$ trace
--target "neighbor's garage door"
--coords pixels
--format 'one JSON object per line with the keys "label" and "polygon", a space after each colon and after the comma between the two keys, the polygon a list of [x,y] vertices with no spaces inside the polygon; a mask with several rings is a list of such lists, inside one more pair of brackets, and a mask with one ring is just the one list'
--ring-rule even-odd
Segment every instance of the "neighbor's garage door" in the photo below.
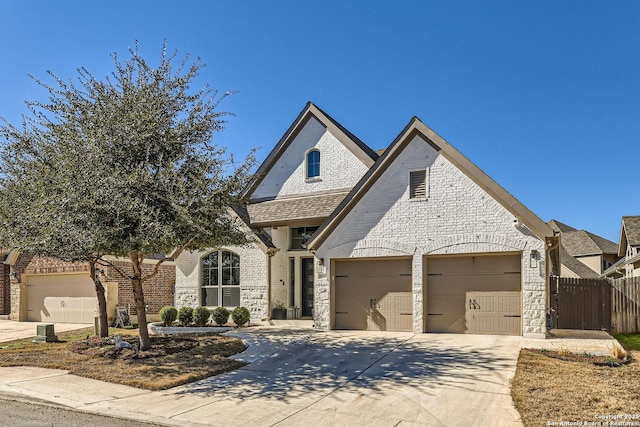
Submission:
{"label": "neighbor's garage door", "polygon": [[412,331],[411,259],[390,259],[335,261],[335,329],[379,330],[384,331]]}
{"label": "neighbor's garage door", "polygon": [[[521,281],[521,254],[513,255],[490,255],[443,257],[429,257],[425,258],[427,273],[427,331],[432,332],[445,332],[454,333],[477,332],[481,329],[483,333],[491,334],[493,333],[521,335],[520,301]],[[489,323],[485,317],[481,328],[466,323],[467,311],[480,313],[478,301],[467,301],[467,292],[493,293],[498,292],[517,292],[518,307],[509,306],[510,310],[502,315],[492,317],[495,321]],[[505,323],[501,320],[501,316],[509,316],[509,321]],[[507,330],[503,329],[505,324],[510,325]]]}
{"label": "neighbor's garage door", "polygon": [[35,321],[69,323],[84,323],[93,324],[96,313],[97,299],[93,282],[88,273],[78,274],[40,275],[28,276],[27,284],[28,292],[28,321]]}

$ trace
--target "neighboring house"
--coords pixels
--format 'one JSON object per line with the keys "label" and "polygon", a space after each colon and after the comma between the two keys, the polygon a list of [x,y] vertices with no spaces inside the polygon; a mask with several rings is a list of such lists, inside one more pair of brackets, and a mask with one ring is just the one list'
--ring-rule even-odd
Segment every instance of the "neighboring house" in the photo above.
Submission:
{"label": "neighboring house", "polygon": [[615,278],[624,277],[640,277],[640,216],[623,216],[622,222],[619,246],[618,247],[618,254],[622,259],[603,273],[603,276]]}
{"label": "neighboring house", "polygon": [[[3,310],[0,314],[8,315],[11,320],[28,321],[94,324],[94,320],[97,315],[97,299],[94,284],[90,276],[88,263],[74,263],[52,258],[37,257],[15,251],[5,252],[2,256],[2,272],[0,288],[2,292]],[[158,274],[144,285],[145,299],[150,317],[154,318],[163,306],[173,304],[173,289],[175,282],[175,262],[168,262],[160,268]],[[122,277],[111,267],[100,267],[101,279],[106,291],[108,316],[111,323],[115,315],[117,305],[129,307],[131,315],[136,316],[132,285],[129,280]],[[125,271],[131,271],[131,264],[127,261],[113,258],[109,260]],[[150,272],[156,260],[149,260],[144,262],[146,271]]]}
{"label": "neighboring house", "polygon": [[548,300],[549,272],[559,273],[560,250],[557,237],[551,228],[417,118],[413,118],[390,146],[379,155],[321,110],[309,102],[260,167],[258,177],[248,192],[249,206],[240,214],[251,228],[262,233],[247,247],[225,247],[183,254],[176,259],[176,305],[248,306],[254,321],[268,318],[278,302],[289,308],[290,317],[313,318],[318,329],[353,329],[504,334],[544,337]]}
{"label": "neighboring house", "polygon": [[561,252],[562,264],[561,277],[595,278],[600,277],[602,273],[618,261],[618,245],[607,239],[584,230],[579,230],[562,223],[556,220],[552,220],[547,223],[555,232],[560,233],[561,237],[562,253]]}

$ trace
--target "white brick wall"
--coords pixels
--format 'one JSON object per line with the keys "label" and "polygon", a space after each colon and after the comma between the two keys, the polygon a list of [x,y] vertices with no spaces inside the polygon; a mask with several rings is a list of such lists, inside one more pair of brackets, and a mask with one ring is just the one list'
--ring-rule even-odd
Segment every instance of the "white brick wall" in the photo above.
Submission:
{"label": "white brick wall", "polygon": [[[267,266],[268,256],[254,244],[246,247],[226,247],[221,249],[237,253],[240,257],[240,304],[250,310],[252,322],[257,322],[267,317],[267,277],[268,271]],[[179,308],[185,306],[195,307],[200,305],[200,286],[201,280],[200,259],[211,251],[198,251],[190,252],[184,251],[176,260],[176,273],[175,306]]]}
{"label": "white brick wall", "polygon": [[[320,192],[353,187],[368,169],[363,163],[329,132],[325,128],[317,119],[311,118],[291,143],[285,152],[276,162],[252,195],[252,198],[274,197],[315,192]],[[306,183],[306,166],[305,157],[307,152],[313,148],[317,148],[320,152],[321,157],[320,178]]]}
{"label": "white brick wall", "polygon": [[[524,336],[542,336],[545,332],[545,281],[544,244],[527,229],[515,227],[512,214],[438,152],[417,136],[406,148],[318,250],[315,256],[326,260],[343,258],[412,255],[414,259],[414,332],[423,332],[422,255],[522,251],[523,331]],[[317,281],[316,308],[317,326],[326,329],[330,327],[329,280],[325,278]],[[420,200],[408,198],[408,171],[428,168],[429,198]],[[532,249],[538,250],[542,258],[537,269],[529,268],[529,254]]]}

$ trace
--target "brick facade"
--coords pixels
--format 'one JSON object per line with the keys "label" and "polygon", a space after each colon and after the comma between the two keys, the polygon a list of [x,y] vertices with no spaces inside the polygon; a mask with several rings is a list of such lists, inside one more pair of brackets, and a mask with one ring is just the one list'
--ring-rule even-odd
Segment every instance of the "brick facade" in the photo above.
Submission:
{"label": "brick facade", "polygon": [[[2,282],[0,289],[0,302],[8,300],[8,307],[5,314],[9,314],[12,320],[26,320],[27,287],[22,283],[22,275],[36,275],[74,273],[85,272],[89,274],[90,268],[88,263],[80,262],[67,262],[56,258],[38,257],[26,254],[20,254],[12,266],[1,264]],[[175,265],[172,261],[161,267],[157,275],[144,284],[145,301],[149,308],[149,313],[156,314],[164,305],[173,305],[173,291],[175,283]],[[117,296],[117,304],[131,305],[132,314],[136,313],[134,303],[132,288],[129,280],[121,276],[111,267],[99,267],[104,271],[103,282],[118,282]],[[128,272],[132,271],[129,261],[114,261],[118,266]],[[154,264],[145,263],[143,269],[145,275],[150,272]]]}
{"label": "brick facade", "polygon": [[[171,306],[174,302],[174,290],[176,274],[175,269],[175,265],[173,262],[163,263],[159,269],[157,275],[143,283],[143,291],[148,314],[157,314],[163,306]],[[106,278],[105,282],[118,282],[118,305],[126,306],[130,306],[130,315],[137,315],[133,294],[133,289],[130,279],[123,277],[113,266],[104,268]],[[116,261],[113,263],[128,274],[132,274],[133,270],[130,262],[126,261]],[[143,263],[143,277],[151,273],[157,261],[151,261]]]}
{"label": "brick facade", "polygon": [[[316,119],[312,118],[305,125],[271,169],[251,196],[252,200],[264,197],[269,198],[335,190],[352,188],[366,172],[368,168]],[[305,154],[312,149],[318,149],[320,153],[320,177],[306,180],[306,165]]]}
{"label": "brick facade", "polygon": [[[252,323],[260,322],[268,316],[267,304],[268,298],[267,263],[269,262],[268,257],[257,245],[253,244],[242,247],[225,247],[220,249],[234,252],[240,256],[240,304],[249,310]],[[176,260],[176,286],[175,305],[177,309],[186,306],[194,308],[201,305],[200,295],[201,271],[200,263],[202,258],[212,251],[184,251]]]}
{"label": "brick facade", "polygon": [[[324,258],[326,271],[316,279],[316,327],[327,329],[331,327],[330,294],[330,259],[390,256],[413,256],[414,332],[424,332],[424,290],[428,280],[422,276],[423,258],[428,255],[515,252],[522,252],[523,335],[544,337],[546,308],[544,243],[526,228],[514,226],[514,216],[509,211],[447,159],[417,136],[402,152],[344,219],[316,252],[317,259]],[[408,176],[410,170],[428,169],[428,197],[424,199],[409,199]],[[538,268],[529,268],[528,255],[530,250],[536,250],[542,256]]]}

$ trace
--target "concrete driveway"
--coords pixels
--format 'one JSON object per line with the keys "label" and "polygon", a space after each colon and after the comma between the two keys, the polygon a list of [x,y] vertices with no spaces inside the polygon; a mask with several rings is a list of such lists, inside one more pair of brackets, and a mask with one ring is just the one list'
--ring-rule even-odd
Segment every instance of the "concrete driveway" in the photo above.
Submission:
{"label": "concrete driveway", "polygon": [[[8,320],[0,320],[0,342],[3,342],[32,337],[37,334],[37,325],[47,323],[45,322],[20,322]],[[85,324],[59,323],[54,323],[54,329],[56,334],[67,331],[89,327],[93,325]]]}
{"label": "concrete driveway", "polygon": [[138,395],[129,394],[126,398],[92,403],[91,407],[81,408],[150,420],[163,420],[177,425],[250,426],[338,426],[382,426],[415,425],[438,426],[521,426],[520,418],[512,403],[509,381],[514,375],[521,337],[510,337],[465,335],[350,332],[252,328],[237,335],[248,341],[252,349],[244,356],[254,361],[242,369],[162,392],[144,392]]}

